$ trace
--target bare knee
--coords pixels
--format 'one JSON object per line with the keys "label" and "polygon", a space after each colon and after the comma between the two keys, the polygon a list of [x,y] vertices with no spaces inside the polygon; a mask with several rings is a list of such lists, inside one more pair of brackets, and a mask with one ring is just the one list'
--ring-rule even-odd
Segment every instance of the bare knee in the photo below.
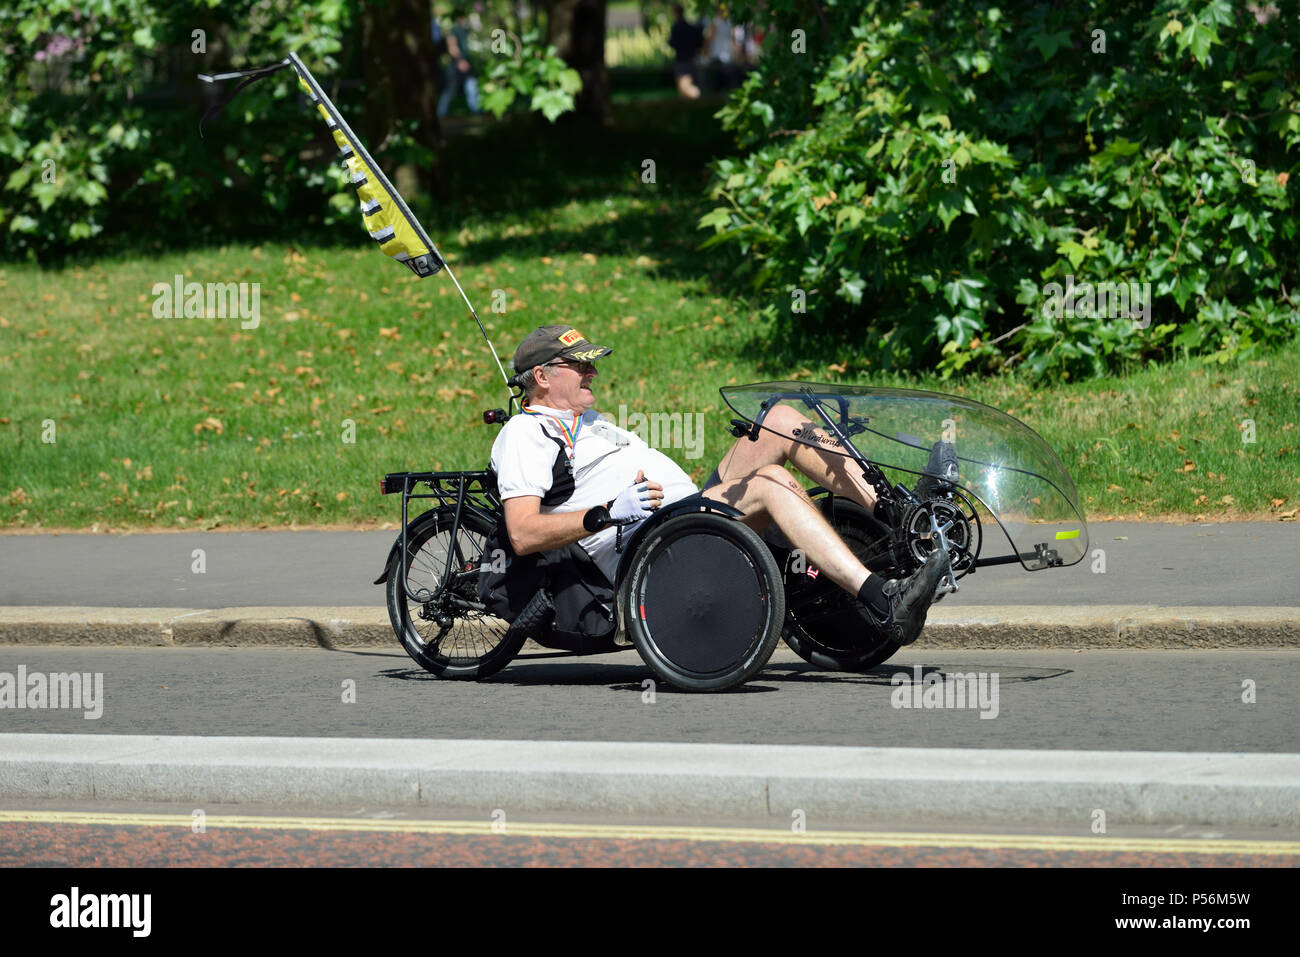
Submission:
{"label": "bare knee", "polygon": [[794,437],[799,435],[808,421],[808,417],[787,404],[778,404],[771,409],[764,420],[764,424],[773,432],[780,436],[783,446],[788,448],[795,441]]}
{"label": "bare knee", "polygon": [[765,501],[770,501],[769,496],[776,495],[786,496],[793,495],[803,498],[807,497],[803,488],[791,473],[782,465],[763,465],[755,471],[756,485]]}

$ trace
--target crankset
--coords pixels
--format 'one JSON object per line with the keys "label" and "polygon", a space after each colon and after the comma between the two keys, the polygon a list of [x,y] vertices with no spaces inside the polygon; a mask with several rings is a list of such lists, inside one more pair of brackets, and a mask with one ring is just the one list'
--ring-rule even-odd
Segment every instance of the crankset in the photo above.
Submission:
{"label": "crankset", "polygon": [[936,548],[943,548],[949,554],[950,568],[948,576],[940,584],[936,600],[947,594],[958,590],[957,580],[972,572],[982,544],[982,528],[978,515],[968,499],[959,492],[954,491],[949,498],[930,500],[910,505],[906,510],[900,528],[903,547],[915,562],[922,565]]}

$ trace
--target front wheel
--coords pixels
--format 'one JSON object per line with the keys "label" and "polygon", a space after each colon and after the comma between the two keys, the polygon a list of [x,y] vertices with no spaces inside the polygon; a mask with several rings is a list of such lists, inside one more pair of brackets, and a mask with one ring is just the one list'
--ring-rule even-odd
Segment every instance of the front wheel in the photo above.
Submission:
{"label": "front wheel", "polygon": [[691,513],[670,519],[648,531],[639,543],[628,574],[624,614],[628,633],[643,660],[658,677],[681,689],[694,692],[719,691],[742,684],[764,667],[775,648],[785,616],[785,602],[780,571],[763,539],[738,520],[709,513]]}
{"label": "front wheel", "polygon": [[408,532],[408,568],[404,586],[400,548],[394,552],[387,575],[387,601],[391,624],[407,654],[427,671],[445,678],[481,679],[496,673],[506,666],[521,649],[528,636],[527,627],[516,627],[485,612],[476,590],[492,524],[481,515],[463,511],[453,540],[454,508],[444,507],[427,512],[410,525]]}
{"label": "front wheel", "polygon": [[[812,569],[793,561],[788,564],[785,578],[788,614],[784,635],[785,643],[806,661],[822,669],[855,672],[867,671],[891,657],[901,646],[885,637],[854,597]],[[892,577],[899,572],[890,566],[889,533],[859,505],[842,498],[828,497],[822,501],[823,513],[851,551],[873,573]]]}

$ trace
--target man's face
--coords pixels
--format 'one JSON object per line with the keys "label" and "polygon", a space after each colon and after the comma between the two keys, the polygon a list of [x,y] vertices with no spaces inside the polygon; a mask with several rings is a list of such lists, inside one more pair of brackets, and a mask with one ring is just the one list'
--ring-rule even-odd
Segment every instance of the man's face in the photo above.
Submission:
{"label": "man's face", "polygon": [[535,367],[535,379],[542,388],[537,400],[539,404],[565,411],[584,412],[592,408],[596,401],[591,386],[597,373],[594,363],[567,359],[556,359],[546,365]]}

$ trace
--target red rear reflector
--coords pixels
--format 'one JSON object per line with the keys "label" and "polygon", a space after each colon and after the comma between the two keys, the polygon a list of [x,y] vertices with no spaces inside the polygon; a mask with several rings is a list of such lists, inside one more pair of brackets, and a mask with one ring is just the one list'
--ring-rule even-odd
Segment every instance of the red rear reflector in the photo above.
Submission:
{"label": "red rear reflector", "polygon": [[640,618],[644,621],[646,616],[645,613],[644,604],[640,605]]}

